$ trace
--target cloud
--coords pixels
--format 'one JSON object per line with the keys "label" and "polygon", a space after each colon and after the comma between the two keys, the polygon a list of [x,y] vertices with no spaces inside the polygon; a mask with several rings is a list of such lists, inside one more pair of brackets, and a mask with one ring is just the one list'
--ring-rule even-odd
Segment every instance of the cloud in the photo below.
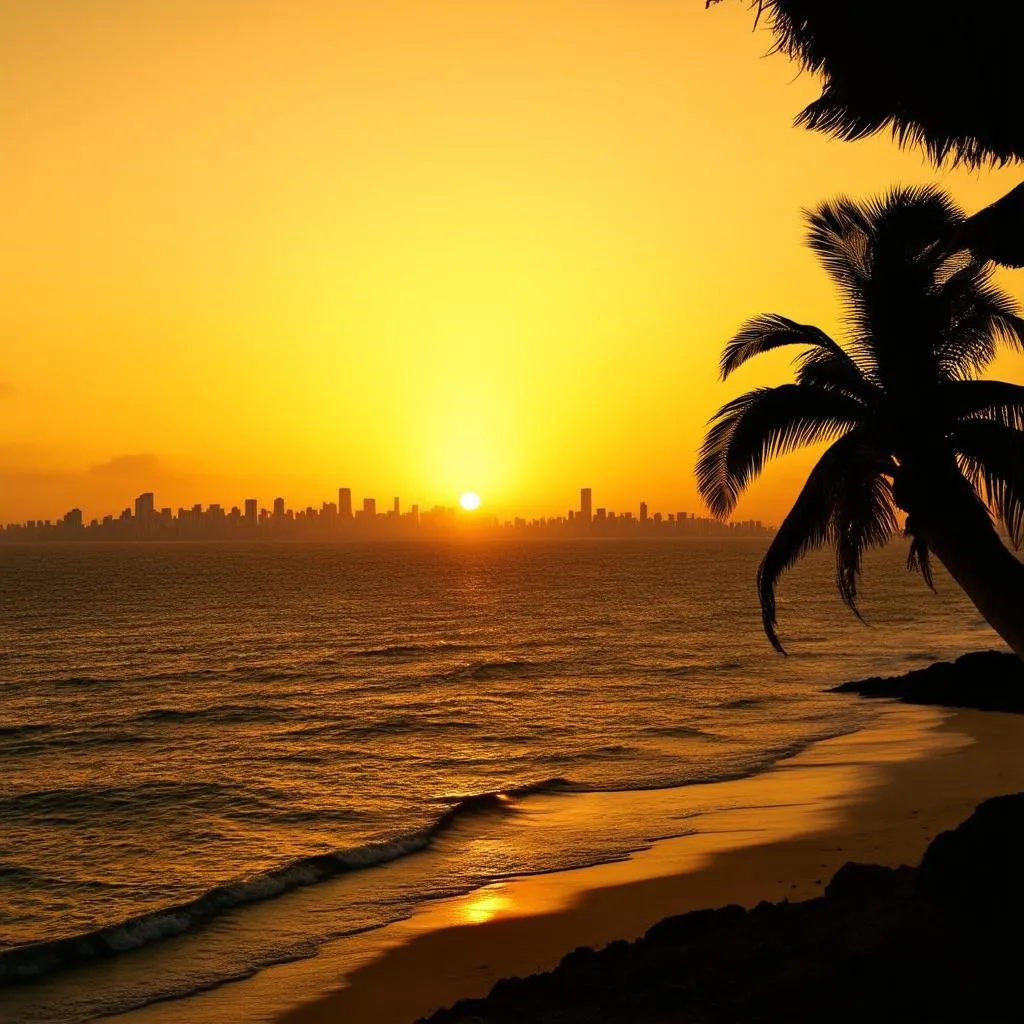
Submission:
{"label": "cloud", "polygon": [[166,478],[167,472],[160,459],[152,453],[136,453],[117,456],[107,461],[93,465],[87,471],[89,475],[110,478],[126,478],[130,479],[149,474],[157,474]]}
{"label": "cloud", "polygon": [[199,499],[205,502],[219,498],[216,489],[222,481],[175,467],[151,451],[118,455],[82,470],[63,465],[51,451],[31,445],[0,445],[0,523],[42,518],[58,518],[72,507],[82,508],[88,517],[116,514],[129,505],[140,492],[155,491],[161,505],[191,504]]}

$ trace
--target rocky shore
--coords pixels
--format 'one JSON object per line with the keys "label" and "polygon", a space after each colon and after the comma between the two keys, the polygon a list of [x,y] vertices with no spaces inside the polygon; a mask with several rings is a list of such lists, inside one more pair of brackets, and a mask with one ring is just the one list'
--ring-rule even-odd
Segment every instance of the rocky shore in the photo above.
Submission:
{"label": "rocky shore", "polygon": [[1024,671],[1011,656],[982,652],[893,679],[862,680],[837,689],[939,707],[887,706],[866,730],[825,740],[757,776],[686,790],[641,795],[632,799],[669,801],[699,827],[687,836],[660,841],[623,861],[563,873],[517,878],[437,904],[428,915],[395,925],[386,948],[346,975],[344,984],[297,1003],[275,1018],[281,1024],[411,1024],[520,1024],[737,1024],[741,1022],[1024,1022],[1024,1000],[1018,992],[1018,929],[1024,910],[1024,758],[1020,757],[1021,716],[1024,705]]}
{"label": "rocky shore", "polygon": [[1018,975],[1020,921],[1024,906],[1024,794],[987,799],[961,826],[934,839],[919,868],[894,868],[848,863],[833,876],[822,897],[799,903],[763,903],[750,910],[735,906],[693,912],[661,921],[635,942],[616,942],[599,951],[583,947],[567,955],[553,972],[500,981],[485,999],[467,1000],[425,1019],[431,1024],[597,1024],[690,1024],[901,1021],[1000,1022],[1024,1019]]}
{"label": "rocky shore", "polygon": [[[934,838],[918,867],[847,863],[834,874],[821,897],[800,902],[763,902],[750,909],[733,905],[666,918],[634,942],[617,941],[601,949],[577,948],[552,971],[498,982],[486,998],[465,1000],[421,1020],[420,1024],[666,1024],[763,1024],[932,1021],[980,1024],[1024,1020],[1024,1003],[1018,979],[1019,935],[1024,909],[1024,797],[1023,793],[986,799],[963,824]],[[1024,665],[1013,653],[976,652],[892,678],[876,677],[842,684],[831,691],[919,704],[1024,714]]]}
{"label": "rocky shore", "polygon": [[1011,652],[984,651],[966,654],[952,662],[940,662],[894,677],[876,677],[840,684],[829,691],[838,693],[855,693],[865,697],[895,698],[907,703],[1017,713],[1024,713],[1024,663]]}

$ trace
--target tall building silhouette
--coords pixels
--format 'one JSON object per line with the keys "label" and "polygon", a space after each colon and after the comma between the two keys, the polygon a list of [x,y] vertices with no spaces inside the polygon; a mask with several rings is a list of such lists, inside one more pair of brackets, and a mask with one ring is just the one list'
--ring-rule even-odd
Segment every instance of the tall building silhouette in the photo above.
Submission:
{"label": "tall building silhouette", "polygon": [[339,489],[338,496],[338,506],[340,518],[344,520],[353,520],[352,492],[350,488],[344,487]]}
{"label": "tall building silhouette", "polygon": [[641,524],[646,524],[648,521],[648,507],[646,502],[641,501],[639,511]]}
{"label": "tall building silhouette", "polygon": [[147,521],[153,518],[155,510],[154,492],[145,492],[137,497],[134,504],[135,512],[135,518],[141,521],[143,520]]}
{"label": "tall building silhouette", "polygon": [[375,520],[376,516],[376,498],[363,498],[363,511],[364,519],[371,520]]}
{"label": "tall building silhouette", "polygon": [[256,524],[258,513],[258,504],[257,499],[246,499],[244,503],[245,511],[244,517],[247,523],[252,524]]}
{"label": "tall building silhouette", "polygon": [[580,513],[584,522],[588,524],[592,521],[592,488],[582,488],[580,494]]}
{"label": "tall building silhouette", "polygon": [[285,502],[282,496],[274,499],[273,508],[273,515],[275,519],[283,519],[285,514]]}
{"label": "tall building silhouette", "polygon": [[396,495],[393,502],[393,512],[395,517],[398,517],[400,514],[400,498]]}

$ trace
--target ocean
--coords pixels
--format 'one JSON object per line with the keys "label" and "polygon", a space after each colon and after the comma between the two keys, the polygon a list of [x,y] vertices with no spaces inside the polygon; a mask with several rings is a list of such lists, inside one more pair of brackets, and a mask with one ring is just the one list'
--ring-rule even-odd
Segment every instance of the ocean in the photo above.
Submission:
{"label": "ocean", "polygon": [[651,821],[628,814],[564,827],[523,826],[533,800],[573,800],[579,793],[679,787],[756,774],[817,740],[862,729],[878,715],[878,704],[822,692],[842,680],[889,673],[1000,644],[975,610],[940,571],[935,594],[906,570],[902,545],[872,554],[866,562],[862,624],[833,593],[833,567],[825,555],[808,559],[780,587],[780,631],[791,655],[777,656],[764,638],[752,580],[766,540],[754,540],[350,545],[88,545],[0,547],[0,1020],[52,1024],[91,1021],[225,985],[408,916],[427,901],[523,874],[559,870],[621,858],[662,836],[686,834],[686,821]]}

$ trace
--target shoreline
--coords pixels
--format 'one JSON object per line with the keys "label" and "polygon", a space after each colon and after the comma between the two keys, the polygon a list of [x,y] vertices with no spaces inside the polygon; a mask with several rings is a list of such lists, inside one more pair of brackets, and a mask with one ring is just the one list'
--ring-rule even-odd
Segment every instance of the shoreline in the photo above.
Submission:
{"label": "shoreline", "polygon": [[[887,864],[916,863],[935,835],[960,823],[985,797],[1024,790],[1024,764],[1018,763],[1019,719],[1016,715],[915,706],[889,700],[877,703],[879,718],[862,730],[818,742],[756,776],[666,790],[580,794],[530,800],[541,828],[553,819],[578,826],[603,814],[631,813],[639,820],[678,818],[676,838],[652,839],[645,848],[617,861],[545,874],[518,876],[460,895],[427,901],[409,918],[323,946],[317,956],[266,968],[249,978],[179,1000],[153,1004],[110,1019],[126,1024],[176,1024],[185,1016],[198,1024],[273,1021],[277,1024],[410,1023],[466,998],[483,998],[499,979],[550,970],[572,949],[637,938],[667,916],[734,903],[752,907],[762,901],[805,900],[821,895],[832,874],[848,860]],[[404,869],[431,870],[421,858],[445,857],[442,849],[411,857]],[[314,898],[304,912],[317,912]]]}
{"label": "shoreline", "polygon": [[[666,916],[733,903],[751,907],[763,901],[802,900],[818,896],[837,869],[850,860],[887,865],[917,864],[934,836],[961,823],[984,798],[1024,789],[1024,765],[1016,755],[1021,722],[1015,715],[965,710],[936,712],[902,706],[907,717],[889,709],[888,723],[901,733],[902,750],[893,749],[892,728],[872,728],[819,743],[761,776],[719,784],[736,788],[737,806],[704,819],[698,835],[664,840],[624,861],[562,873],[514,879],[435,906],[398,926],[406,934],[348,975],[344,986],[274,1016],[280,1024],[325,1024],[336,1021],[408,1024],[462,999],[484,996],[498,979],[552,969],[573,948],[634,939]],[[764,806],[740,807],[752,788],[791,789],[794,769],[801,774],[810,803],[777,805],[777,821],[765,821]],[[474,903],[492,916],[477,923],[452,923]],[[806,790],[813,776],[823,788]]]}

